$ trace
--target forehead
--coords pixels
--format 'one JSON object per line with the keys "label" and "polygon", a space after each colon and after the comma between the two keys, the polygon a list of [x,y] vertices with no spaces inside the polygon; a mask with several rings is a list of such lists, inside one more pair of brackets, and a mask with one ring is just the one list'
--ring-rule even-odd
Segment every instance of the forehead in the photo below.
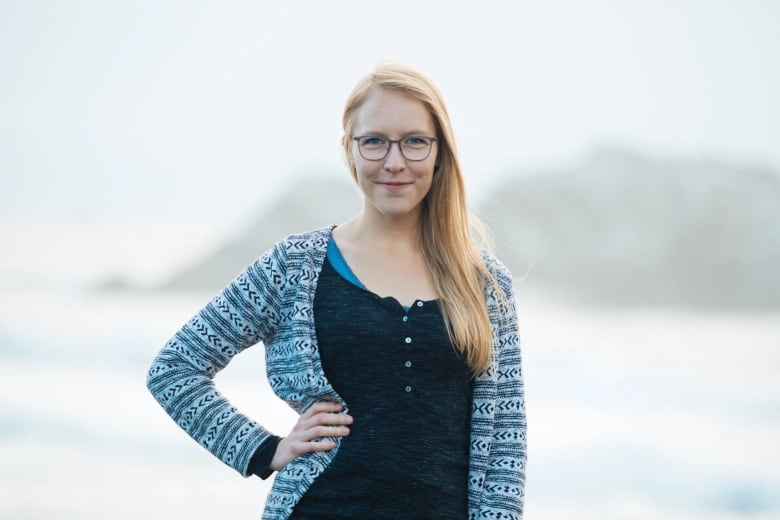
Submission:
{"label": "forehead", "polygon": [[377,133],[391,137],[416,133],[422,133],[426,135],[435,135],[435,126],[433,117],[423,103],[407,94],[392,90],[378,88],[370,92],[367,98],[356,110],[353,117],[354,125],[354,135],[361,135]]}

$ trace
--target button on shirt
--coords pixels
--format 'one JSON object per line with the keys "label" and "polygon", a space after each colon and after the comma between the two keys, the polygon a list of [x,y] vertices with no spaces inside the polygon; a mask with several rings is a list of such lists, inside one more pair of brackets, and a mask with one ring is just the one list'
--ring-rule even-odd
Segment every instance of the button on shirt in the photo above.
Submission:
{"label": "button on shirt", "polygon": [[335,510],[339,518],[465,518],[467,506],[471,389],[468,366],[450,343],[438,301],[417,301],[407,310],[393,298],[383,298],[349,282],[335,271],[327,259],[319,279],[314,308],[319,354],[326,377],[346,403],[354,420],[350,435],[344,438],[333,462],[304,495],[291,518],[331,518]]}

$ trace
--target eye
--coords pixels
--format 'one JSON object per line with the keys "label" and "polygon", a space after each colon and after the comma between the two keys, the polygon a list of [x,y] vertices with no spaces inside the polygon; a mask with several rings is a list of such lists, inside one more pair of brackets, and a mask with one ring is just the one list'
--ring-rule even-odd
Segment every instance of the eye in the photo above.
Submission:
{"label": "eye", "polygon": [[404,145],[409,147],[416,148],[421,148],[429,146],[431,144],[431,140],[429,138],[418,136],[411,136],[404,139]]}
{"label": "eye", "polygon": [[368,136],[360,138],[359,145],[365,147],[383,147],[387,144],[387,139],[380,136]]}

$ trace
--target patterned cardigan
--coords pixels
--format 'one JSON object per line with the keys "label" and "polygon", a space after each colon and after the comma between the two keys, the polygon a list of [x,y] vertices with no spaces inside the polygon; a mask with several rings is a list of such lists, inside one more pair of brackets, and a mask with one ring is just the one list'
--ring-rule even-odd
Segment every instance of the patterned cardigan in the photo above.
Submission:
{"label": "patterned cardigan", "polygon": [[[235,409],[215,388],[213,377],[240,351],[261,341],[265,345],[267,374],[272,390],[297,412],[302,413],[316,402],[326,400],[340,402],[348,413],[348,407],[327,381],[320,362],[315,331],[313,304],[319,273],[325,258],[332,227],[285,238],[247,268],[175,334],[157,355],[148,373],[147,386],[162,407],[191,437],[225,463],[247,477],[250,458],[271,433]],[[482,258],[505,294],[501,294],[489,283],[485,290],[494,339],[494,360],[490,368],[476,377],[473,389],[468,495],[469,519],[522,519],[526,454],[526,425],[519,339],[511,278],[507,268],[486,253]],[[278,473],[267,499],[263,520],[287,519],[304,493],[337,455],[339,439],[332,451],[309,453],[298,457]]]}

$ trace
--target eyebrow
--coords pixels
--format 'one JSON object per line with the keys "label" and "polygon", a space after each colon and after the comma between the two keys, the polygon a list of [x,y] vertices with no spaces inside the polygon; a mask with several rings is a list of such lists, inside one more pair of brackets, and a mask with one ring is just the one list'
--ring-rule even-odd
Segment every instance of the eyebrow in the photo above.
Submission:
{"label": "eyebrow", "polygon": [[[422,130],[414,130],[401,134],[401,137],[422,136],[426,136],[435,137],[436,131],[430,132]],[[358,135],[365,136],[374,136],[389,137],[387,133],[383,132],[375,131],[365,131]]]}

